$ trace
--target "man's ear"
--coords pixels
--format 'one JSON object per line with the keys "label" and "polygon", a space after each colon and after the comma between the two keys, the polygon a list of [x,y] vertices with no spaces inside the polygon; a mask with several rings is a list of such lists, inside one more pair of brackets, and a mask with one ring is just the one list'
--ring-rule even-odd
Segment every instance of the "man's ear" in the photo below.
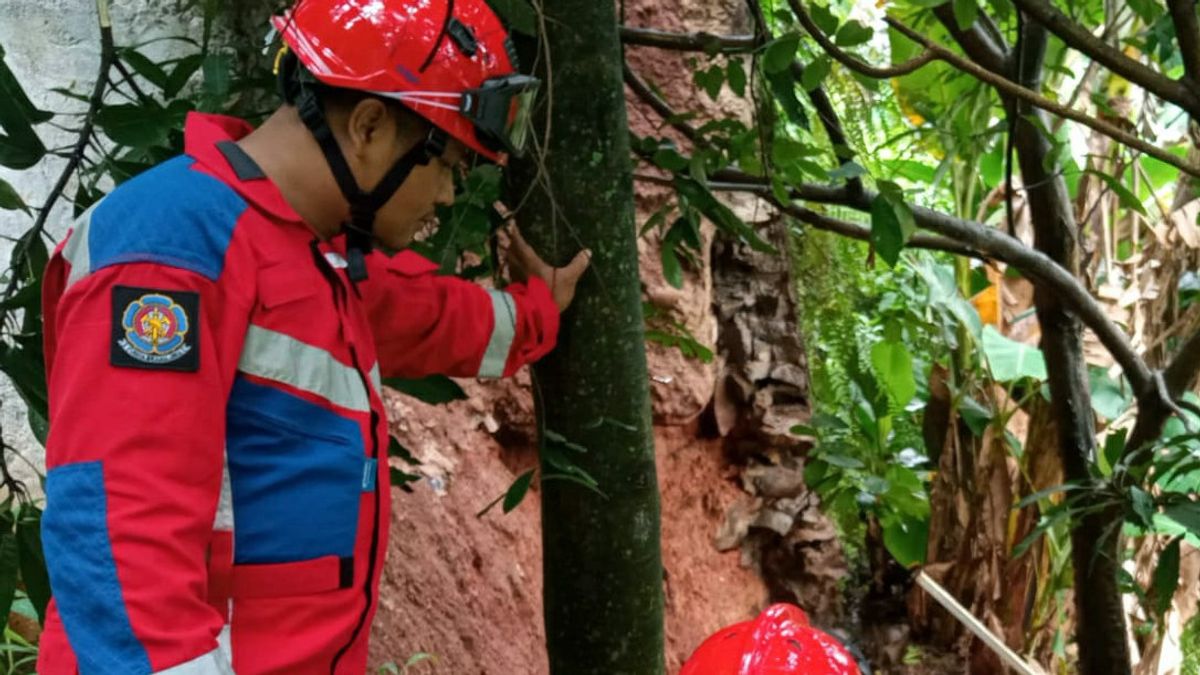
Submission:
{"label": "man's ear", "polygon": [[379,147],[382,140],[389,147],[392,142],[392,137],[396,134],[395,121],[390,114],[386,104],[378,99],[367,96],[354,105],[347,119],[347,138],[351,152],[360,157],[370,153],[371,149]]}

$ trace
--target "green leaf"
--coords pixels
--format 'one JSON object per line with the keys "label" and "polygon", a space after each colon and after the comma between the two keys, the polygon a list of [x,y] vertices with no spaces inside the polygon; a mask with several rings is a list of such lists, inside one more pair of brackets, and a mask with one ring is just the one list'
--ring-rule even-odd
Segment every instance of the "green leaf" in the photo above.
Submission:
{"label": "green leaf", "polygon": [[488,3],[509,28],[536,37],[538,21],[536,13],[534,9],[527,0],[488,0]]}
{"label": "green leaf", "polygon": [[661,259],[664,277],[671,286],[678,289],[683,287],[683,272],[682,267],[674,246],[669,246],[664,242],[661,251]]}
{"label": "green leaf", "polygon": [[[437,659],[435,655],[423,652],[417,652],[410,656],[405,663],[405,668],[411,667],[423,661],[427,660],[436,663]],[[494,2],[497,0],[492,0],[490,1]]]}
{"label": "green leaf", "polygon": [[809,9],[810,15],[814,22],[821,31],[829,35],[834,34],[837,30],[839,22],[838,20],[825,5],[813,3]]}
{"label": "green leaf", "polygon": [[531,469],[518,477],[506,492],[503,503],[503,509],[504,513],[508,513],[515,509],[523,500],[531,485],[535,472]]}
{"label": "green leaf", "polygon": [[163,88],[164,98],[171,99],[175,98],[191,78],[203,65],[205,58],[204,54],[192,54],[181,59],[176,63],[171,71]]}
{"label": "green leaf", "polygon": [[394,467],[389,467],[390,483],[392,487],[397,487],[407,493],[413,493],[411,484],[420,481],[422,476],[416,474],[408,473]]}
{"label": "green leaf", "polygon": [[207,101],[207,107],[211,109],[220,104],[229,94],[232,84],[231,72],[232,64],[232,57],[227,54],[210,53],[205,58],[202,65],[203,79],[203,92]]}
{"label": "green leaf", "polygon": [[826,55],[822,55],[813,60],[804,67],[801,84],[805,91],[811,92],[819,88],[831,70],[831,59]]}
{"label": "green leaf", "polygon": [[984,353],[993,376],[997,382],[1009,382],[1025,378],[1031,378],[1043,382],[1047,377],[1046,364],[1041,351],[1033,347],[1012,340],[1002,335],[990,324],[983,328],[983,345]]}
{"label": "green leaf", "polygon": [[1151,585],[1151,596],[1154,602],[1154,610],[1157,617],[1162,617],[1170,607],[1179,584],[1180,576],[1180,546],[1182,538],[1176,537],[1159,556],[1158,564],[1154,573]]}
{"label": "green leaf", "polygon": [[34,607],[39,622],[44,622],[46,609],[51,595],[50,584],[41,539],[41,510],[31,504],[23,504],[20,509],[16,529],[16,536],[18,547],[18,554],[21,577],[26,593]]}
{"label": "green leaf", "polygon": [[1096,176],[1106,183],[1109,188],[1117,195],[1119,202],[1124,207],[1133,209],[1143,215],[1148,215],[1146,210],[1140,199],[1127,187],[1121,181],[1110,175],[1096,170],[1090,169],[1085,172]]}
{"label": "green leaf", "polygon": [[1089,375],[1091,395],[1091,404],[1094,411],[1106,420],[1114,420],[1132,404],[1132,396],[1131,391],[1124,391],[1120,385],[1107,376],[1103,369],[1089,369]]}
{"label": "green leaf", "polygon": [[795,91],[796,84],[789,68],[773,73],[766,73],[766,78],[777,101],[784,111],[789,121],[806,130],[810,129],[810,122],[807,114]]}
{"label": "green leaf", "polygon": [[864,463],[858,459],[849,456],[826,452],[819,455],[819,459],[831,465],[845,469],[860,469],[865,467]]}
{"label": "green leaf", "polygon": [[762,60],[762,66],[765,73],[774,74],[788,70],[794,60],[800,39],[799,35],[795,33],[790,33],[774,40],[767,44]]}
{"label": "green leaf", "polygon": [[31,215],[31,213],[28,207],[13,187],[6,181],[0,179],[0,209],[13,210],[21,210]]}
{"label": "green leaf", "polygon": [[388,453],[389,457],[395,457],[401,459],[411,465],[419,465],[422,463],[412,455],[410,451],[393,436],[389,436],[389,446]]}
{"label": "green leaf", "polygon": [[168,85],[169,77],[162,67],[133,48],[124,48],[119,51],[119,58],[147,81],[153,84],[161,90],[165,90]]}
{"label": "green leaf", "polygon": [[115,143],[137,148],[144,148],[165,144],[169,133],[173,127],[173,119],[169,111],[156,103],[150,102],[144,105],[128,104],[121,104],[103,107],[96,116],[96,123]]}
{"label": "green leaf", "polygon": [[773,253],[776,249],[768,243],[752,228],[712,195],[707,186],[687,176],[677,175],[674,182],[677,192],[682,199],[702,213],[721,229],[737,236],[755,250],[764,253]]}
{"label": "green leaf", "polygon": [[689,164],[689,159],[681,154],[673,148],[669,147],[662,147],[657,150],[652,157],[652,161],[659,167],[672,172],[678,172],[688,168]]}
{"label": "green leaf", "polygon": [[905,244],[905,236],[895,209],[890,200],[880,193],[872,202],[871,209],[872,230],[870,239],[875,249],[883,260],[893,267],[897,264],[901,252]]}
{"label": "green leaf", "polygon": [[1193,535],[1200,536],[1200,502],[1184,502],[1166,508],[1163,515],[1182,526]]}
{"label": "green leaf", "polygon": [[860,177],[866,174],[865,168],[855,162],[847,162],[840,165],[832,171],[827,172],[828,179],[832,181],[838,181],[849,180]]}
{"label": "green leaf", "polygon": [[744,63],[741,59],[730,59],[726,71],[726,79],[732,91],[739,97],[744,97],[747,84],[747,78]]}
{"label": "green leaf", "polygon": [[958,25],[961,30],[966,31],[976,22],[978,14],[978,7],[975,0],[953,0],[953,9],[955,18]]}
{"label": "green leaf", "polygon": [[387,378],[383,380],[383,384],[396,390],[430,404],[438,405],[458,400],[465,400],[467,396],[460,386],[449,378],[441,375],[435,375],[424,378],[416,379]]}
{"label": "green leaf", "polygon": [[2,506],[3,512],[0,516],[0,616],[7,618],[10,612],[17,585],[19,572],[19,564],[16,537],[14,531],[15,524],[12,509],[11,500],[6,500]]}
{"label": "green leaf", "polygon": [[927,519],[921,520],[902,518],[898,518],[893,521],[884,525],[884,542],[885,546],[895,559],[903,566],[910,567],[923,564],[926,558],[929,532],[929,523]]}
{"label": "green leaf", "polygon": [[725,82],[725,70],[718,65],[714,65],[705,71],[697,71],[695,74],[695,82],[707,93],[709,97],[715,101],[718,97]]}
{"label": "green leaf", "polygon": [[835,37],[835,41],[838,46],[845,47],[851,47],[863,44],[870,41],[875,32],[869,27],[855,20],[852,20],[841,26],[838,30]]}
{"label": "green leaf", "polygon": [[1140,488],[1133,486],[1130,490],[1130,512],[1131,520],[1140,527],[1144,529],[1148,529],[1152,527],[1155,510],[1154,499],[1150,495]]}
{"label": "green leaf", "polygon": [[916,394],[916,385],[913,366],[913,358],[903,343],[898,341],[882,341],[873,346],[871,350],[872,365],[895,402],[902,406],[907,405]]}

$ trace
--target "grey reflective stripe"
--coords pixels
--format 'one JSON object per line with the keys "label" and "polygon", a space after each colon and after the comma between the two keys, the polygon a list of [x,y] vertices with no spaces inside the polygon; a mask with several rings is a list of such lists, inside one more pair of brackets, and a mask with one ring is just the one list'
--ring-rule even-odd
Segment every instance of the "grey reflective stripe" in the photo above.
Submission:
{"label": "grey reflective stripe", "polygon": [[90,253],[88,243],[90,225],[92,214],[101,202],[97,202],[87,209],[75,222],[70,236],[62,251],[63,257],[70,263],[71,267],[66,286],[68,288],[90,273]]}
{"label": "grey reflective stripe", "polygon": [[227,455],[224,461],[221,489],[213,529],[217,531],[232,531],[234,527],[233,506],[232,500],[231,481],[228,464]]}
{"label": "grey reflective stripe", "polygon": [[491,338],[489,342],[478,373],[479,377],[492,378],[502,377],[515,335],[516,310],[511,296],[506,292],[494,290],[490,290],[495,320]]}
{"label": "grey reflective stripe", "polygon": [[369,374],[370,380],[377,394],[382,395],[382,391],[381,374],[379,365],[377,362],[372,368]]}
{"label": "grey reflective stripe", "polygon": [[244,373],[283,383],[323,398],[336,405],[358,412],[370,411],[368,393],[357,370],[338,361],[327,351],[304,343],[290,336],[252,324],[248,329],[238,369]]}
{"label": "grey reflective stripe", "polygon": [[157,671],[151,675],[235,675],[228,652],[218,646],[218,648],[202,656],[166,669]]}

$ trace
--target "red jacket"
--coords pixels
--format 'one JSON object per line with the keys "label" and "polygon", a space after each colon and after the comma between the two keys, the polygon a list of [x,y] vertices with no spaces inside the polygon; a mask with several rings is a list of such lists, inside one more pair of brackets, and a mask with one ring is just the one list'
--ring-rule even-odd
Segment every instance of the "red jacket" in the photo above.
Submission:
{"label": "red jacket", "polygon": [[41,643],[39,670],[43,675],[165,673],[195,675],[214,673],[266,673],[364,673],[389,520],[388,422],[380,394],[380,377],[506,376],[553,348],[559,317],[548,288],[537,279],[496,292],[436,272],[436,265],[412,253],[368,255],[369,278],[355,286],[346,278],[341,240],[319,242],[274,186],[232,141],[251,130],[240,120],[192,114],[186,126],[186,154],[126,182],[82,216],[52,258],[45,279],[45,328],[51,415],[43,538],[54,597]]}

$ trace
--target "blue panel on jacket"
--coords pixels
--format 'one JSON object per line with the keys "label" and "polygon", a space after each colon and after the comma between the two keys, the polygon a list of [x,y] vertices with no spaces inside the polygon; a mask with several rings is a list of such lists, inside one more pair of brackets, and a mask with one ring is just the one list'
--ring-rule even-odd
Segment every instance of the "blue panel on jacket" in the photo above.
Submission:
{"label": "blue panel on jacket", "polygon": [[152,672],[146,651],[134,634],[121,592],[108,531],[106,495],[101,461],[59,466],[49,471],[46,481],[47,508],[42,519],[42,541],[56,604],[81,673],[85,675],[120,675]]}
{"label": "blue panel on jacket", "polygon": [[364,444],[358,423],[274,387],[253,383],[240,376],[235,381],[227,412],[227,452],[233,501],[236,564],[297,562],[328,556],[348,557],[353,556],[365,462]]}
{"label": "blue panel on jacket", "polygon": [[246,202],[230,187],[214,177],[193,170],[194,159],[181,155],[139,175],[120,186],[99,203],[92,215],[88,233],[90,271],[94,272],[111,265],[133,262],[153,262],[193,271],[215,281],[221,274],[227,249],[238,219],[247,207]]}

